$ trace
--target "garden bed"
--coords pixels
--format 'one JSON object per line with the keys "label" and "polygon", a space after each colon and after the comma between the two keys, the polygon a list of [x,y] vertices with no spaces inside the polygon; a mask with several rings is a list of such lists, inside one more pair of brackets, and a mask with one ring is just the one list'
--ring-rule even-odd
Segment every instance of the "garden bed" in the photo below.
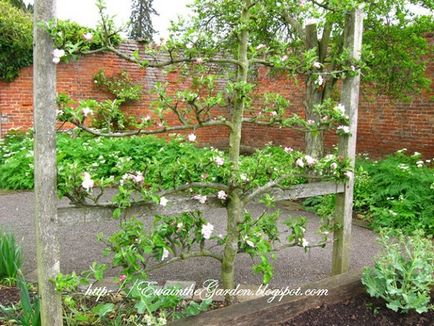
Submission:
{"label": "garden bed", "polygon": [[311,326],[330,325],[346,325],[359,326],[370,325],[388,326],[401,325],[410,325],[427,326],[432,325],[434,318],[434,310],[427,313],[419,314],[415,312],[411,312],[407,314],[398,313],[388,309],[382,301],[371,297],[367,293],[362,293],[350,299],[341,301],[334,304],[329,304],[325,303],[318,307],[313,308],[282,324],[286,326],[298,326],[307,325]]}
{"label": "garden bed", "polygon": [[19,296],[19,292],[18,288],[5,286],[0,285],[0,305],[7,306],[16,303],[20,300]]}
{"label": "garden bed", "polygon": [[316,282],[305,284],[301,289],[328,289],[328,296],[285,296],[280,302],[276,300],[271,303],[266,302],[270,297],[265,297],[237,304],[224,308],[204,313],[198,316],[177,321],[173,325],[256,325],[363,325],[429,325],[434,317],[434,312],[423,314],[411,313],[407,315],[396,313],[386,308],[381,301],[368,297],[360,281],[361,277],[360,272],[351,272],[331,277]]}

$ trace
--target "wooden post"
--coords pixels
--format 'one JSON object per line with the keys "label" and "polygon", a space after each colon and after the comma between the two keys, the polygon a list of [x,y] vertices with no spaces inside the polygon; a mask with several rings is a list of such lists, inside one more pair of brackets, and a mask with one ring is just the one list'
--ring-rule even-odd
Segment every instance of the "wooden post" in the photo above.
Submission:
{"label": "wooden post", "polygon": [[[336,222],[341,226],[334,234],[333,258],[332,259],[332,275],[348,272],[349,268],[351,231],[353,200],[354,176],[352,172],[351,177],[347,183],[343,194],[337,194],[336,203]],[[355,160],[358,112],[360,77],[359,73],[353,77],[348,77],[343,81],[343,85],[341,103],[345,106],[345,110],[350,119],[350,135],[341,137],[339,150],[341,155],[351,160],[351,166],[354,170]],[[344,41],[345,47],[349,49],[353,59],[359,60],[361,56],[361,52],[363,31],[363,13],[359,8],[347,15],[344,37]]]}
{"label": "wooden post", "polygon": [[35,209],[36,243],[38,279],[38,288],[41,299],[41,317],[42,325],[55,326],[63,324],[61,299],[50,280],[56,277],[60,270],[59,261],[59,244],[57,238],[57,218],[56,157],[56,66],[53,62],[53,44],[48,34],[40,24],[51,20],[55,17],[55,7],[54,0],[36,0],[34,7],[34,30],[33,91],[34,127],[35,131],[34,140],[34,152]]}

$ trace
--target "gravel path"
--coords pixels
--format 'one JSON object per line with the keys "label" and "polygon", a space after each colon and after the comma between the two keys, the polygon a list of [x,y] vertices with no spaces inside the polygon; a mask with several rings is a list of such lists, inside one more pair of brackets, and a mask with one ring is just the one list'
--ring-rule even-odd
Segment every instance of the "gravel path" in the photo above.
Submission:
{"label": "gravel path", "polygon": [[[105,235],[109,235],[118,229],[117,222],[113,220],[108,220],[103,222],[82,224],[73,226],[60,226],[59,231],[59,236],[61,243],[61,268],[62,272],[80,271],[86,269],[93,261],[104,262],[110,261],[102,255],[103,245],[96,240],[96,234],[101,232]],[[270,286],[279,288],[286,287],[297,287],[307,282],[321,279],[329,275],[331,267],[331,245],[323,249],[314,247],[309,253],[305,253],[303,249],[298,247],[285,249],[279,252],[274,263],[275,272]],[[23,268],[25,273],[30,280],[34,280],[36,267],[35,240],[33,217],[34,204],[32,192],[0,194],[0,226],[15,233],[17,239],[23,248],[25,260]],[[150,275],[150,279],[162,282],[175,279],[189,281],[195,281],[201,284],[207,279],[214,278],[218,279],[220,271],[218,264],[212,259],[202,258],[173,264]],[[375,234],[369,230],[353,225],[351,260],[351,269],[356,270],[371,263],[378,251]],[[281,215],[279,222],[280,228],[288,215],[308,217],[307,240],[313,242],[318,237],[315,233],[320,220],[315,215],[301,211],[297,211],[295,205],[280,205]],[[243,284],[261,284],[261,277],[252,273],[251,268],[251,258],[247,255],[239,255],[237,261],[236,282]],[[224,209],[215,209],[205,212],[205,217],[214,225],[216,233],[224,233],[226,213]],[[254,214],[259,214],[262,210],[261,206],[256,205],[249,207]],[[117,275],[117,270],[111,270],[107,275]]]}

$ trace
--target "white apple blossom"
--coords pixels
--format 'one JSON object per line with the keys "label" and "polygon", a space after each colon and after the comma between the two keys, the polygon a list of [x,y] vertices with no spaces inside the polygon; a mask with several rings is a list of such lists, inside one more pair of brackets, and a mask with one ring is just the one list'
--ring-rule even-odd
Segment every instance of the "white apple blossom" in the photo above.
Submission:
{"label": "white apple blossom", "polygon": [[159,205],[165,207],[167,205],[168,201],[168,199],[164,197],[161,197],[160,200]]}
{"label": "white apple blossom", "polygon": [[85,117],[89,116],[88,115],[93,113],[93,111],[88,107],[86,107],[82,109],[82,112]]}
{"label": "white apple blossom", "polygon": [[339,131],[343,133],[344,134],[349,134],[350,132],[350,128],[348,126],[344,126],[342,125],[337,127],[337,131]]}
{"label": "white apple blossom", "polygon": [[254,248],[255,246],[255,244],[250,240],[246,240],[246,244],[251,247]]}
{"label": "white apple blossom", "polygon": [[163,252],[162,254],[161,261],[163,261],[167,258],[168,258],[170,253],[169,252],[166,248],[163,248]]}
{"label": "white apple blossom", "polygon": [[140,172],[136,172],[136,175],[132,175],[132,178],[135,183],[140,183],[144,181],[144,177],[142,173]]}
{"label": "white apple blossom", "polygon": [[195,134],[193,133],[192,133],[188,135],[188,139],[191,143],[192,142],[196,141],[197,138]]}
{"label": "white apple blossom", "polygon": [[65,56],[65,51],[62,49],[54,49],[52,53],[53,55],[53,63],[58,64],[60,62],[60,58],[64,56]]}
{"label": "white apple blossom", "polygon": [[84,172],[83,175],[83,180],[81,185],[85,190],[89,192],[94,186],[94,182],[91,178],[90,174],[88,172]]}
{"label": "white apple blossom", "polygon": [[212,233],[214,229],[214,226],[212,224],[208,223],[203,225],[202,226],[201,232],[203,236],[206,240],[210,239]]}
{"label": "white apple blossom", "polygon": [[346,113],[345,108],[346,107],[342,104],[340,103],[334,108],[338,111],[343,115]]}
{"label": "white apple blossom", "polygon": [[319,86],[323,85],[324,81],[324,79],[320,74],[315,82],[318,86]]}
{"label": "white apple blossom", "polygon": [[217,198],[221,200],[225,200],[227,199],[227,195],[225,191],[221,190],[220,190],[217,195]]}
{"label": "white apple blossom", "polygon": [[310,125],[314,125],[315,123],[315,121],[310,119],[308,121],[307,119],[307,124]]}
{"label": "white apple blossom", "polygon": [[54,57],[56,57],[60,58],[64,56],[65,56],[65,51],[62,49],[54,49],[52,53]]}
{"label": "white apple blossom", "polygon": [[304,159],[305,159],[306,163],[310,166],[314,165],[316,161],[314,158],[308,155],[306,155]]}
{"label": "white apple blossom", "polygon": [[293,148],[291,147],[285,147],[284,150],[285,152],[289,154],[289,153],[293,152]]}
{"label": "white apple blossom", "polygon": [[207,196],[201,195],[197,195],[193,196],[193,200],[194,199],[198,201],[202,204],[205,204],[207,200]]}
{"label": "white apple blossom", "polygon": [[215,163],[219,166],[225,165],[224,164],[224,158],[220,157],[216,157],[214,160]]}
{"label": "white apple blossom", "polygon": [[304,167],[304,163],[302,159],[303,158],[300,158],[296,160],[296,165],[302,168]]}
{"label": "white apple blossom", "polygon": [[93,34],[89,32],[84,34],[83,33],[83,37],[86,41],[90,41],[88,42],[92,41],[93,38]]}

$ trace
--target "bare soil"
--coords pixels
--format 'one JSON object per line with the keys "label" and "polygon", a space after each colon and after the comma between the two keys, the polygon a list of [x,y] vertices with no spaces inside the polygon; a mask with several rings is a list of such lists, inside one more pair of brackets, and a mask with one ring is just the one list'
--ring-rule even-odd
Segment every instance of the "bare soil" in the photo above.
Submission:
{"label": "bare soil", "polygon": [[318,307],[309,310],[301,314],[289,321],[281,324],[287,326],[322,326],[326,325],[331,326],[387,326],[405,325],[420,326],[434,326],[434,311],[432,310],[426,313],[420,314],[413,312],[406,314],[395,312],[387,308],[383,301],[370,297],[368,294],[364,293],[351,299],[330,305],[324,304]]}

